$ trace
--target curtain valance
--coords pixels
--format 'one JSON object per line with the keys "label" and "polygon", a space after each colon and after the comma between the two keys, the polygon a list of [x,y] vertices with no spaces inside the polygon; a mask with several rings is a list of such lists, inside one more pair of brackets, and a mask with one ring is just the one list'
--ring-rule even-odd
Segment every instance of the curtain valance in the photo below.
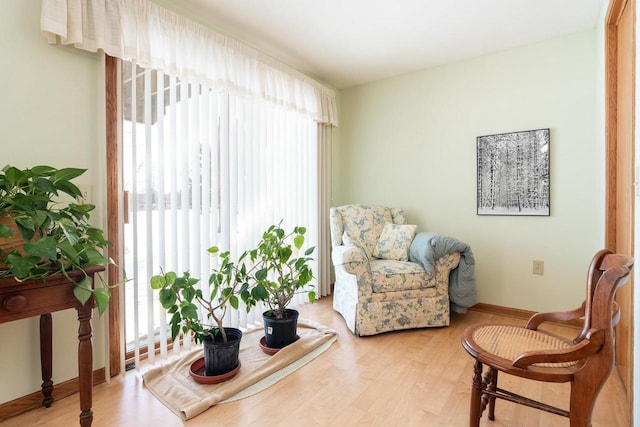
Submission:
{"label": "curtain valance", "polygon": [[279,104],[286,105],[311,116],[317,122],[338,125],[337,109],[334,91],[268,56],[171,11],[165,9],[147,0],[42,0],[41,29],[51,43],[56,43],[59,35],[62,44],[72,44],[78,48],[93,52],[101,49],[109,55],[126,60],[135,60],[141,67],[157,69],[185,80],[202,83],[215,87],[222,86],[237,93],[255,95]]}

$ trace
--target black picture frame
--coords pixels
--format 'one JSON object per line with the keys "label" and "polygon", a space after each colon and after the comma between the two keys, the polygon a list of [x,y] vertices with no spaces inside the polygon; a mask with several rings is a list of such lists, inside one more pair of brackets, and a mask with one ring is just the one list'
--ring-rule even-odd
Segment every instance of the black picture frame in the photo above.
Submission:
{"label": "black picture frame", "polygon": [[550,128],[481,136],[477,137],[477,215],[550,216]]}

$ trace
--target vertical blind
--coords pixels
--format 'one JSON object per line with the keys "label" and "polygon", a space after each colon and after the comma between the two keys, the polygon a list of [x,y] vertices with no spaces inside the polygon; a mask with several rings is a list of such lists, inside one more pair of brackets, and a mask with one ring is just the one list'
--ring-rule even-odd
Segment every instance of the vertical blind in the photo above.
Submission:
{"label": "vertical blind", "polygon": [[[298,225],[308,227],[306,246],[317,246],[320,233],[319,194],[326,186],[319,181],[322,151],[318,139],[327,139],[316,122],[306,115],[262,99],[231,94],[223,90],[181,80],[158,71],[140,68],[131,62],[123,62],[124,101],[123,116],[123,174],[128,206],[128,223],[125,227],[125,268],[132,281],[125,286],[126,332],[127,348],[138,366],[141,347],[158,343],[161,355],[167,355],[167,332],[165,315],[149,285],[150,276],[165,271],[188,272],[201,279],[200,285],[207,291],[209,274],[216,261],[205,250],[214,245],[230,251],[233,258],[256,245],[266,227],[282,220],[286,230]],[[248,315],[244,309],[228,311],[225,324],[238,327],[248,327],[261,321],[263,307],[257,306]],[[316,250],[312,266],[317,284],[320,253]],[[189,340],[172,344],[174,351],[191,344]],[[328,283],[324,289],[317,289],[317,295],[327,295]],[[306,300],[305,295],[299,295],[294,304]]]}

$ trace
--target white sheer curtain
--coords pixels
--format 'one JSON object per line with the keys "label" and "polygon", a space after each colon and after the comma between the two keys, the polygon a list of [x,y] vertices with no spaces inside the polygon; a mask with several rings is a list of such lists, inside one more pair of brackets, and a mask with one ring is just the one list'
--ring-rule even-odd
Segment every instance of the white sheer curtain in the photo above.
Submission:
{"label": "white sheer curtain", "polygon": [[51,43],[55,43],[58,37],[63,44],[72,44],[76,47],[94,52],[101,48],[108,55],[127,60],[135,60],[140,67],[161,70],[167,74],[214,87],[224,87],[228,90],[239,94],[256,96],[309,115],[318,123],[328,123],[337,127],[338,121],[335,94],[331,89],[257,51],[177,14],[160,7],[149,0],[42,0],[41,29]]}
{"label": "white sheer curtain", "polygon": [[[125,83],[124,115],[125,185],[128,192],[130,223],[125,233],[129,253],[127,272],[134,281],[126,285],[127,325],[126,335],[138,365],[141,347],[159,340],[162,354],[166,354],[165,320],[149,289],[148,278],[162,268],[166,270],[189,271],[206,285],[211,261],[204,250],[212,245],[218,245],[236,254],[255,245],[265,227],[284,218],[286,227],[306,225],[308,245],[319,247],[314,255],[318,296],[329,295],[329,254],[328,231],[330,128],[338,125],[335,95],[332,90],[256,51],[146,0],[42,0],[41,29],[51,43],[60,42],[90,51],[101,50],[132,64],[123,74]],[[262,308],[258,307],[252,313],[232,312],[225,323],[236,326],[247,326],[259,320]]]}
{"label": "white sheer curtain", "polygon": [[317,281],[319,295],[324,296],[330,295],[331,273],[331,247],[329,223],[329,216],[331,189],[330,185],[331,181],[331,168],[332,126],[327,124],[318,124],[317,130],[318,150],[317,158],[318,164],[317,170],[318,174],[318,201],[319,205],[318,210],[319,215],[318,226],[318,241],[316,258],[318,258]]}

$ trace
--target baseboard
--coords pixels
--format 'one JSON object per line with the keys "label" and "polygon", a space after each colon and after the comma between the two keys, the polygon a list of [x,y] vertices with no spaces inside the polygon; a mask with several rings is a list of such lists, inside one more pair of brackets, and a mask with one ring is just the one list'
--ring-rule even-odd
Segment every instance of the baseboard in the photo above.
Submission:
{"label": "baseboard", "polygon": [[[537,312],[527,310],[482,303],[478,303],[473,306],[469,307],[468,310],[497,315],[511,317],[527,321],[528,319]],[[583,325],[583,321],[580,319],[576,319],[568,322],[551,322],[563,326],[575,327],[581,329]]]}
{"label": "baseboard", "polygon": [[[0,404],[0,424],[7,419],[31,410],[42,407],[43,396],[41,390],[2,404]],[[70,380],[54,385],[52,395],[54,399],[54,403],[59,400],[79,392],[79,381],[77,377]],[[101,368],[93,372],[93,384],[94,386],[105,382],[105,369]]]}

